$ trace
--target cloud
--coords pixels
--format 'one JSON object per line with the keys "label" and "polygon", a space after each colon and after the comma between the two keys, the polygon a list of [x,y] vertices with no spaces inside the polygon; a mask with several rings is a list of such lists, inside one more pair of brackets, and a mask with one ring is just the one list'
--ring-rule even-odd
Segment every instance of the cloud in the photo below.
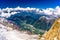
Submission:
{"label": "cloud", "polygon": [[[8,17],[7,18],[11,16],[12,15],[16,14],[17,13],[21,13],[16,11],[19,11],[17,10],[26,11],[30,11],[30,12],[34,11],[38,14],[45,13],[43,14],[50,15],[60,15],[60,7],[58,6],[55,7],[57,8],[48,8],[44,9],[34,8],[26,7],[28,8],[22,8],[18,6],[19,7],[13,8],[7,8],[9,7],[2,9],[0,9],[0,16],[4,17]],[[7,13],[6,14],[6,12],[7,12]]]}

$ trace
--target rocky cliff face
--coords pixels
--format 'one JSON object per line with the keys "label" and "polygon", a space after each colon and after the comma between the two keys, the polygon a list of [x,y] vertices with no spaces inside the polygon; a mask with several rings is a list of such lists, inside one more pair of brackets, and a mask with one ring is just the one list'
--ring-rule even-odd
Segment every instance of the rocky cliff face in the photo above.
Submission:
{"label": "rocky cliff face", "polygon": [[60,18],[58,18],[58,20],[57,18],[51,27],[50,30],[45,33],[45,34],[41,37],[45,39],[42,40],[60,40]]}

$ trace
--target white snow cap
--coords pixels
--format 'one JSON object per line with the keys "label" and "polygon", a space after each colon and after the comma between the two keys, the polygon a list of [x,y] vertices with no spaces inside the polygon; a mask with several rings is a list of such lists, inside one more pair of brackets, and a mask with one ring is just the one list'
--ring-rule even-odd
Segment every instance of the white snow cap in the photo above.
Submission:
{"label": "white snow cap", "polygon": [[[26,8],[22,8],[18,6],[19,7],[13,8],[7,8],[9,7],[1,9],[0,10],[0,16],[6,17],[7,18],[11,16],[12,15],[16,14],[17,13],[21,13],[16,11],[19,11],[17,10],[27,11],[31,11],[35,10],[37,14],[39,14],[43,13],[47,15],[54,15],[52,14],[56,15],[60,15],[60,7],[58,6],[55,7],[57,8],[48,8],[40,10],[39,8],[32,8],[28,7]],[[11,13],[11,11],[12,11],[12,12]]]}

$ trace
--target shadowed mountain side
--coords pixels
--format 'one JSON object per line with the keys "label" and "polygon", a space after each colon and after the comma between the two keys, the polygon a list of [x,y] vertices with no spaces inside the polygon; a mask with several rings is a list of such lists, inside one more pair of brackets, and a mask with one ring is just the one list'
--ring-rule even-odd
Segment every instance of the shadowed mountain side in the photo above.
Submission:
{"label": "shadowed mountain side", "polygon": [[35,12],[24,12],[26,11],[12,15],[8,18],[7,19],[11,21],[15,22],[15,24],[19,25],[19,27],[23,30],[27,30],[33,33],[38,34],[43,34],[44,32],[49,30],[50,28],[50,27],[54,21],[54,18],[50,18],[52,17],[44,14],[35,14]]}

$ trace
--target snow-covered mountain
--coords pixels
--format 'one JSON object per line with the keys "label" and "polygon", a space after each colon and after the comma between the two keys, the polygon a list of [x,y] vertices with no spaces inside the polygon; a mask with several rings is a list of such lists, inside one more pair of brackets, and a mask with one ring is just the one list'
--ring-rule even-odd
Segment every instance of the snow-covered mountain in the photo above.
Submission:
{"label": "snow-covered mountain", "polygon": [[[59,15],[60,15],[60,7],[58,6],[56,8],[46,8],[46,9],[39,9],[39,8],[30,8],[30,7],[27,7],[27,8],[22,8],[18,6],[18,7],[15,8],[8,8],[8,7],[7,8],[0,9],[0,15],[1,17],[6,17],[7,18],[10,17],[10,16],[18,13],[24,12],[24,11],[27,12],[27,14],[25,14],[30,16],[30,13],[32,13],[33,12],[34,14],[39,14],[39,15],[48,15],[48,16],[57,17],[57,18],[60,17]],[[33,15],[31,15],[32,17]],[[29,13],[29,12],[31,12]],[[23,13],[24,14],[24,13]]]}

